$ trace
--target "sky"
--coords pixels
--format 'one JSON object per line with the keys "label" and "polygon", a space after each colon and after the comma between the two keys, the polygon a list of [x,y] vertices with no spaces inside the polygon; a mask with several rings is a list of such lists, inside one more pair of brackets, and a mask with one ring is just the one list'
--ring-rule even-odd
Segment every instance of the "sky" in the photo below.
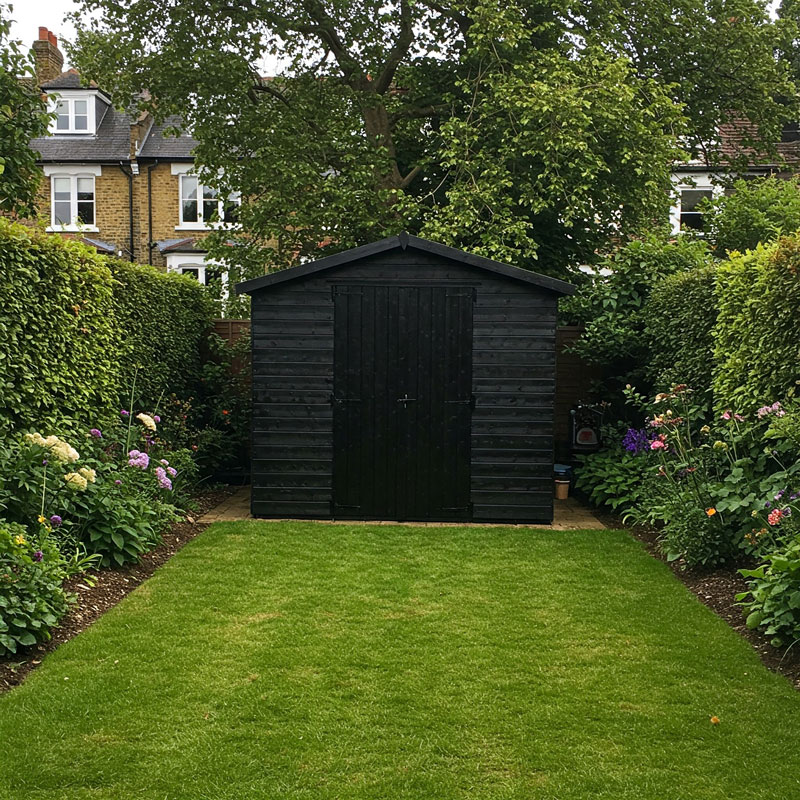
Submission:
{"label": "sky", "polygon": [[[74,26],[63,22],[65,14],[77,10],[78,4],[73,0],[10,0],[13,10],[11,14],[12,22],[11,36],[27,44],[31,44],[38,36],[38,27],[43,26],[48,28],[60,38],[72,39],[74,32]],[[65,64],[65,69],[70,65]]]}

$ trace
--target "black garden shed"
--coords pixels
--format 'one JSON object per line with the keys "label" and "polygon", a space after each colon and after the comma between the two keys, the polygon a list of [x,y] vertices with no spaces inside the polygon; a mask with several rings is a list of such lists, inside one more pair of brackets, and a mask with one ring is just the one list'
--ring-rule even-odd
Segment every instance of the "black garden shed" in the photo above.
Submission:
{"label": "black garden shed", "polygon": [[260,517],[465,521],[551,522],[553,511],[553,412],[555,381],[555,328],[558,296],[574,292],[570,284],[405,234],[238,284],[237,292],[252,294],[253,419],[252,434],[252,515]]}

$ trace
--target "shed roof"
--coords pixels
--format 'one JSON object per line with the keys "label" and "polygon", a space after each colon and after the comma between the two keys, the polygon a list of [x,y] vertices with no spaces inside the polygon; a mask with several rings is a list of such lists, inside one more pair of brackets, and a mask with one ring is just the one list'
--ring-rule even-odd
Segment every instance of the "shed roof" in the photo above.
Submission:
{"label": "shed roof", "polygon": [[404,233],[339,253],[305,264],[272,273],[239,283],[234,287],[238,294],[249,293],[294,280],[300,279],[380,253],[396,249],[421,251],[433,254],[559,294],[572,294],[576,291],[573,285],[564,281],[509,265],[438,243]]}

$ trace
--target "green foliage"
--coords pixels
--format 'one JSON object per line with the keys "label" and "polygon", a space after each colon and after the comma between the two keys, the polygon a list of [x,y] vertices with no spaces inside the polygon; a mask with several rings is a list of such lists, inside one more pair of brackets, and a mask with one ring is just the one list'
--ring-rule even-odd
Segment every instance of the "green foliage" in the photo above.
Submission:
{"label": "green foliage", "polygon": [[[147,107],[159,116],[181,114],[199,144],[195,152],[205,181],[223,192],[242,191],[241,231],[225,231],[212,238],[213,253],[236,278],[268,265],[275,269],[407,229],[526,267],[561,274],[594,258],[594,248],[611,232],[639,230],[664,211],[669,189],[669,164],[687,141],[690,151],[715,138],[718,126],[733,116],[750,121],[745,130],[761,143],[776,141],[781,120],[793,112],[775,99],[794,95],[786,67],[773,57],[782,37],[758,0],[726,0],[723,11],[696,0],[678,6],[660,0],[635,9],[609,1],[507,4],[476,0],[456,3],[356,0],[287,4],[273,0],[251,3],[84,0],[75,17],[80,32],[72,61],[122,103]],[[269,82],[257,77],[265,53],[287,66]]]}
{"label": "green foliage", "polygon": [[67,576],[66,562],[53,541],[42,528],[32,535],[21,525],[0,520],[0,657],[16,653],[19,647],[32,645],[50,638],[49,631],[68,610],[69,599],[61,585]]}
{"label": "green foliage", "polygon": [[[747,626],[751,628],[762,628],[765,634],[772,637],[772,645],[777,646],[791,644],[800,638],[800,538],[795,527],[795,534],[767,555],[764,563],[755,569],[740,570],[741,574],[748,579],[748,591],[737,595],[737,599],[748,612]],[[794,503],[794,511],[800,513],[800,504]]]}
{"label": "green foliage", "polygon": [[701,393],[710,393],[714,367],[714,347],[713,330],[717,314],[715,291],[715,265],[709,265],[668,275],[655,284],[643,310],[644,322],[644,335],[648,352],[647,361],[647,376],[657,390],[662,391],[681,382],[687,384]]}
{"label": "green foliage", "polygon": [[714,332],[716,368],[713,386],[717,406],[732,406],[742,413],[776,400],[794,396],[797,392],[798,364],[800,356],[800,239],[798,235],[783,237],[772,245],[760,245],[753,251],[742,254],[733,254],[729,260],[720,264],[717,276],[718,319]]}
{"label": "green foliage", "polygon": [[640,453],[642,482],[639,502],[627,515],[633,521],[658,526],[661,530],[661,545],[670,560],[681,559],[689,567],[718,565],[734,557],[742,546],[749,550],[754,517],[763,509],[763,496],[775,494],[794,482],[800,474],[800,453],[796,444],[775,430],[773,421],[784,411],[779,404],[758,414],[744,415],[727,410],[719,417],[709,418],[706,404],[687,386],[677,386],[670,392],[657,395],[654,400],[647,400],[632,390],[626,392],[629,401],[646,412],[654,440]]}
{"label": "green foliage", "polygon": [[141,406],[153,408],[165,388],[180,396],[196,390],[197,377],[201,370],[202,356],[214,311],[212,301],[195,280],[186,276],[162,272],[154,267],[116,260],[109,263],[116,285],[114,295],[114,312],[121,335],[116,356],[119,362],[120,380],[124,386],[130,386],[136,376],[137,395]]}
{"label": "green foliage", "polygon": [[629,241],[596,266],[590,282],[584,285],[576,295],[561,302],[561,312],[586,326],[586,330],[574,349],[585,361],[603,366],[609,376],[616,376],[621,383],[639,382],[649,359],[648,341],[645,332],[651,321],[652,307],[647,305],[652,292],[661,290],[670,275],[689,273],[705,268],[711,262],[707,247],[703,242],[684,237],[668,240],[664,236],[654,234]]}
{"label": "green foliage", "polygon": [[35,80],[35,64],[27,47],[15,40],[9,38],[11,21],[8,15],[14,10],[5,3],[0,3],[0,211],[32,216],[36,211],[35,198],[41,182],[41,172],[36,165],[37,153],[30,148],[30,140],[47,134],[50,117]]}
{"label": "green foliage", "polygon": [[0,340],[0,428],[6,431],[45,426],[60,430],[67,424],[84,423],[95,425],[114,417],[129,391],[138,368],[139,400],[151,409],[165,388],[182,393],[191,391],[201,368],[201,355],[213,311],[211,301],[197,283],[186,277],[161,273],[154,268],[108,260],[79,243],[46,234],[0,218]]}
{"label": "green foliage", "polygon": [[767,243],[784,234],[791,234],[800,230],[800,179],[794,177],[789,179],[773,177],[734,181],[732,191],[716,198],[704,208],[704,224],[707,237],[713,244],[715,255],[724,259],[729,251],[742,252],[756,248],[759,243]]}
{"label": "green foliage", "polygon": [[58,424],[65,419],[83,419],[89,414],[106,413],[117,405],[121,384],[115,358],[122,335],[112,311],[114,282],[104,259],[79,243],[52,236],[0,218],[0,339],[0,429],[7,431],[42,424]]}
{"label": "green foliage", "polygon": [[588,495],[591,501],[598,506],[605,506],[617,511],[624,512],[637,505],[641,499],[642,475],[643,461],[640,457],[623,449],[618,443],[614,446],[580,457],[577,472],[576,487]]}

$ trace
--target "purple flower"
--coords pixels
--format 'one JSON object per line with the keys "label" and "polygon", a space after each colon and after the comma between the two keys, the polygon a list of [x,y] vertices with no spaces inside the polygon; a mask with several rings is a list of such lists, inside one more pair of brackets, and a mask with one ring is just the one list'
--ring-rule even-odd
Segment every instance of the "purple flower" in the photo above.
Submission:
{"label": "purple flower", "polygon": [[170,476],[175,477],[177,474],[177,470],[174,468],[170,466],[167,467],[167,472]]}
{"label": "purple flower", "polygon": [[43,465],[47,467],[48,461],[47,459],[43,459],[42,462]]}
{"label": "purple flower", "polygon": [[161,420],[160,416],[156,415],[154,415],[153,418],[154,422],[159,423],[161,422]]}
{"label": "purple flower", "polygon": [[120,412],[121,417],[125,418],[130,416],[130,414],[127,410],[123,409]]}
{"label": "purple flower", "polygon": [[780,490],[774,497],[773,499],[777,501],[781,499],[785,492],[785,490]]}
{"label": "purple flower", "polygon": [[169,466],[169,462],[165,459],[161,459],[159,463],[165,467]]}
{"label": "purple flower", "polygon": [[41,562],[43,558],[43,552],[40,550],[36,550],[32,555],[33,560],[37,562]]}
{"label": "purple flower", "polygon": [[56,514],[55,514],[50,517],[50,523],[55,527],[59,527],[62,525],[63,521],[62,517]]}
{"label": "purple flower", "polygon": [[150,460],[148,454],[137,450],[131,450],[128,454],[128,466],[136,467],[145,470],[148,468]]}
{"label": "purple flower", "polygon": [[160,467],[156,467],[154,471],[159,484],[162,489],[168,490],[172,490],[172,482],[167,476],[164,468],[159,466]]}
{"label": "purple flower", "polygon": [[653,439],[654,434],[644,429],[639,429],[629,428],[623,438],[622,442],[623,446],[627,451],[635,454],[641,452],[648,450]]}
{"label": "purple flower", "polygon": [[102,434],[100,430],[96,428],[92,428],[89,432],[92,437],[97,438],[102,438]]}
{"label": "purple flower", "polygon": [[119,479],[117,479],[113,482],[117,485],[121,485],[122,483],[123,482]]}

